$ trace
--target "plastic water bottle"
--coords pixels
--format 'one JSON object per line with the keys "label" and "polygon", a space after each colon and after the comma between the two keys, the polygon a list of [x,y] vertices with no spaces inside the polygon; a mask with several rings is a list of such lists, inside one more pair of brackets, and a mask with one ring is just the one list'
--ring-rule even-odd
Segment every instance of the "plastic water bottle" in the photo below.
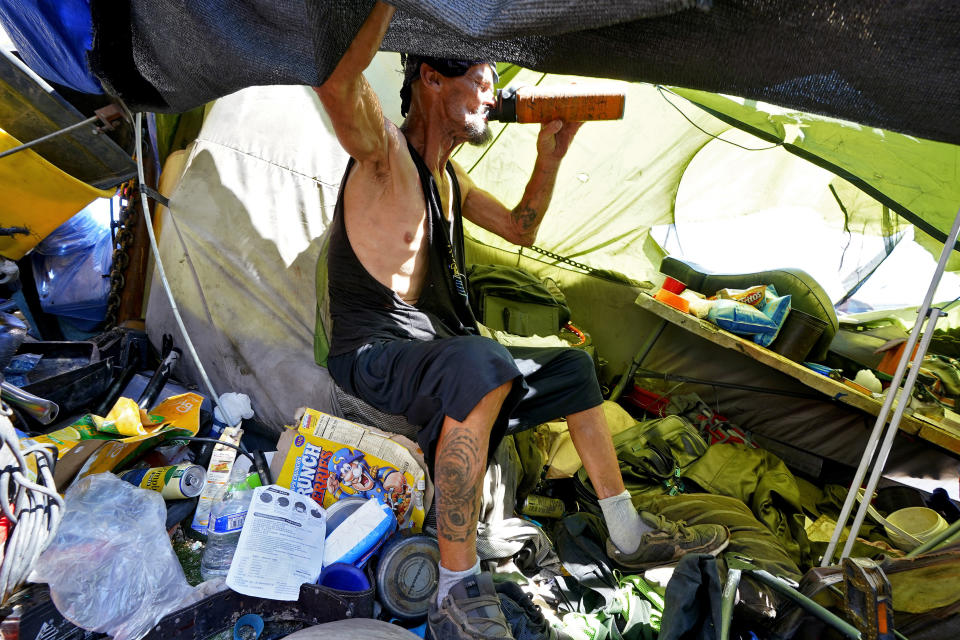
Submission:
{"label": "plastic water bottle", "polygon": [[209,520],[206,545],[201,561],[201,575],[204,580],[227,576],[239,539],[252,496],[252,491],[246,483],[247,472],[238,460],[234,465],[229,481],[225,489],[213,504]]}

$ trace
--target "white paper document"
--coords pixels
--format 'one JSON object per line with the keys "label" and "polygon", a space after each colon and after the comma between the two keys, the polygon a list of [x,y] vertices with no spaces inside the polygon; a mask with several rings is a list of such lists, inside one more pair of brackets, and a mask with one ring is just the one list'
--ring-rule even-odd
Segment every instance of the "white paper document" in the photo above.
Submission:
{"label": "white paper document", "polygon": [[228,587],[242,594],[277,600],[294,601],[298,599],[301,584],[316,582],[322,568],[326,527],[326,511],[310,498],[275,484],[255,489],[226,581]]}

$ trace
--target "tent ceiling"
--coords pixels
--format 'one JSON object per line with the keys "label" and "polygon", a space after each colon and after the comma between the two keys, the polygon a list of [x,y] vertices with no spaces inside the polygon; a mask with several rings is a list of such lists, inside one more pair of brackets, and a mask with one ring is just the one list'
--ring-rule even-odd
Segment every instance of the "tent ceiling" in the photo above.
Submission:
{"label": "tent ceiling", "polygon": [[[926,245],[938,255],[957,214],[960,203],[960,146],[928,140],[820,116],[782,109],[771,105],[705,92],[677,89],[677,93],[720,116],[739,123],[742,127],[770,140],[783,143],[785,149],[828,169],[846,179],[875,199],[889,207],[939,243],[939,247],[928,241]],[[952,271],[960,265],[960,256],[956,256],[950,266]]]}
{"label": "tent ceiling", "polygon": [[[209,372],[217,389],[241,390],[255,399],[257,416],[279,426],[300,406],[325,407],[319,395],[325,389],[312,358],[311,338],[315,311],[314,270],[319,250],[318,237],[329,222],[345,160],[314,92],[302,87],[258,87],[224,98],[212,106],[197,142],[185,154],[187,167],[178,188],[170,192],[171,211],[162,215],[161,249],[176,298],[204,362],[215,363]],[[692,127],[652,86],[623,83],[628,95],[624,121],[585,124],[562,168],[556,196],[539,241],[547,248],[577,252],[580,243],[596,250],[576,257],[592,266],[612,268],[638,278],[659,265],[656,243],[647,239],[649,224],[673,221],[674,193],[693,175],[688,169],[703,150],[723,144]],[[479,185],[508,200],[519,193],[529,174],[537,126],[511,124],[489,151],[468,146],[457,154],[457,162],[469,169]],[[612,362],[627,363],[638,346],[635,319],[640,310],[627,299],[621,307],[606,307],[602,292],[585,305],[609,316],[592,321],[599,327],[609,320],[610,328],[598,329],[595,338]],[[399,66],[396,54],[380,54],[366,74],[391,119],[399,118]],[[176,330],[163,293],[154,282],[146,323],[154,337]],[[714,134],[744,135],[696,107],[678,103],[693,123]],[[584,278],[581,290],[608,291],[616,287]],[[543,75],[524,70],[516,82],[536,83]],[[542,82],[563,82],[571,79],[546,77]],[[615,182],[624,175],[632,177],[628,185]],[[578,237],[571,245],[564,244],[568,233]],[[603,220],[622,217],[608,228]],[[793,161],[802,162],[781,150],[780,154]],[[606,207],[591,206],[595,198]],[[174,169],[164,174],[173,180]]]}
{"label": "tent ceiling", "polygon": [[[663,253],[649,236],[649,228],[673,222],[678,197],[695,200],[699,192],[709,193],[711,201],[685,207],[686,224],[698,216],[716,221],[780,207],[818,211],[830,225],[866,235],[892,235],[903,226],[884,206],[941,238],[939,244],[929,236],[917,238],[937,256],[960,203],[960,181],[955,178],[960,162],[960,147],[804,113],[781,110],[766,104],[677,88],[676,94],[641,83],[618,83],[627,93],[625,119],[615,122],[588,123],[582,129],[562,166],[548,222],[541,230],[536,245],[598,268],[616,270],[635,278],[650,278]],[[463,147],[454,157],[479,183],[506,202],[518,201],[532,165],[536,125],[499,125],[491,149]],[[594,80],[549,75],[523,70],[513,84],[545,84]],[[485,244],[516,250],[489,233],[470,227],[470,233]],[[767,138],[761,139],[730,127],[732,122]],[[683,98],[705,106],[725,120],[714,117]],[[716,135],[747,149],[713,139]],[[731,187],[727,190],[706,188],[712,184]]]}

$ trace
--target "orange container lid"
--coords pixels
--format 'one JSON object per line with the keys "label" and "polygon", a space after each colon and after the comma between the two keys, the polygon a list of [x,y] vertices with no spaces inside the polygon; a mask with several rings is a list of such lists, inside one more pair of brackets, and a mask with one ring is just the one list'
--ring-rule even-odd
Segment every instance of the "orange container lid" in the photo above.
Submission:
{"label": "orange container lid", "polygon": [[689,313],[689,301],[676,294],[661,288],[654,296],[655,299],[660,301],[685,313]]}

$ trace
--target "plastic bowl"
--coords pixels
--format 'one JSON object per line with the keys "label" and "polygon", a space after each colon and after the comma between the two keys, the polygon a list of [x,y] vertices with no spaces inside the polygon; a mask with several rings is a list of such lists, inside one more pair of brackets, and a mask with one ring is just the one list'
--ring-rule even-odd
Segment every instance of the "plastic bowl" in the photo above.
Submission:
{"label": "plastic bowl", "polygon": [[[887,518],[887,522],[916,538],[921,543],[926,542],[948,527],[948,523],[934,510],[924,507],[907,507],[891,513]],[[908,551],[918,546],[914,541],[904,538],[891,528],[885,527],[888,535],[898,548]]]}

